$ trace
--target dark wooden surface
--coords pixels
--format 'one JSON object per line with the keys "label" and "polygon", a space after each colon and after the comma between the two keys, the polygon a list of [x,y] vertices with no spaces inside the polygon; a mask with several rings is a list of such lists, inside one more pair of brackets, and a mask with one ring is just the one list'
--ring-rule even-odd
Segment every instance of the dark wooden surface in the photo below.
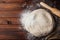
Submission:
{"label": "dark wooden surface", "polygon": [[[0,40],[4,39],[3,40],[27,40],[25,36],[26,35],[26,32],[25,31],[23,31],[21,24],[19,21],[20,20],[20,15],[22,10],[23,10],[22,6],[23,6],[23,3],[25,3],[25,0],[0,0]],[[60,30],[60,27],[57,29]],[[59,20],[60,21],[60,19]],[[56,37],[58,37],[56,36]],[[59,22],[60,23],[60,22]],[[60,24],[59,25],[60,25]]]}
{"label": "dark wooden surface", "polygon": [[22,29],[22,27],[19,21],[20,17],[20,12],[21,12],[23,8],[21,7],[24,2],[24,0],[0,0],[0,40],[26,40],[25,36],[26,34]]}

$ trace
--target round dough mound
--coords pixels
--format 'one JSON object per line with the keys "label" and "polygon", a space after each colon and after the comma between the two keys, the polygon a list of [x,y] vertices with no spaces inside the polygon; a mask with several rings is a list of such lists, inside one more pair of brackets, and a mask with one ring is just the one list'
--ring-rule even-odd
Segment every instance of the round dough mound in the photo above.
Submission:
{"label": "round dough mound", "polygon": [[[26,28],[26,32],[27,31],[33,35],[37,37],[44,36],[48,35],[52,30],[53,29],[53,25],[54,23],[52,18],[50,14],[50,13],[43,9],[39,9],[35,10],[30,13],[24,13],[22,19],[21,17],[21,22],[24,27],[25,30]],[[28,12],[28,11],[27,10],[27,12]],[[25,14],[25,15],[24,16],[24,14]]]}

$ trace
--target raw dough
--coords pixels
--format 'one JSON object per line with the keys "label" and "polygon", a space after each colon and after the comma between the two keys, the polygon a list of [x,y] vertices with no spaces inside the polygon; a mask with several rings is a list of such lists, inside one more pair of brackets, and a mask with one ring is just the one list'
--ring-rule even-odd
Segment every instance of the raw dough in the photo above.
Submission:
{"label": "raw dough", "polygon": [[48,12],[44,9],[38,9],[36,10],[35,10],[31,12],[30,11],[26,11],[26,13],[23,13],[23,17],[21,18],[21,22],[24,27],[25,30],[26,28],[26,32],[27,31],[33,35],[37,37],[44,36],[48,35],[52,30],[53,28],[54,22],[49,12]]}

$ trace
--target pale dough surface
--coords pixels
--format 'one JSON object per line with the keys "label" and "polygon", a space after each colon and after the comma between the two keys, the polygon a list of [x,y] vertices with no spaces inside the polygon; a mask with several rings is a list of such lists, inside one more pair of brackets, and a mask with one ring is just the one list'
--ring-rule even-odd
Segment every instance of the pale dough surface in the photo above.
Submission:
{"label": "pale dough surface", "polygon": [[[25,30],[26,28],[26,32],[27,31],[33,35],[37,37],[44,36],[48,34],[52,31],[54,22],[49,12],[48,12],[44,9],[38,9],[36,10],[35,10],[31,12],[30,11],[28,12],[27,10],[27,13],[24,13],[22,19],[21,17],[21,22],[24,27]],[[29,14],[29,12],[30,12],[30,13]]]}

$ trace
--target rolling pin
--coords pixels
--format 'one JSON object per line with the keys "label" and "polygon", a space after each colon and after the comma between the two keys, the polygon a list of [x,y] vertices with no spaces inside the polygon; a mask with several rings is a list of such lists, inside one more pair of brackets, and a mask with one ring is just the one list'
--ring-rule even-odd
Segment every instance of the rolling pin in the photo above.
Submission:
{"label": "rolling pin", "polygon": [[60,17],[60,10],[59,10],[55,8],[51,7],[43,2],[40,2],[40,5],[50,10],[51,12],[59,17]]}

